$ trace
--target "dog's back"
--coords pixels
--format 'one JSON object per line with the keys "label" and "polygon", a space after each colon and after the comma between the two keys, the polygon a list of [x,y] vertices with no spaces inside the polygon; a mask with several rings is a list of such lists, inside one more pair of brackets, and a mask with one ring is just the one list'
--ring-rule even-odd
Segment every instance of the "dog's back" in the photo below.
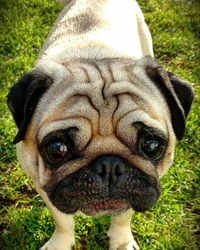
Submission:
{"label": "dog's back", "polygon": [[44,58],[48,59],[55,58],[61,63],[69,57],[99,59],[104,58],[129,57],[137,59],[147,55],[153,56],[152,41],[150,33],[144,19],[143,15],[139,6],[135,0],[107,0],[99,1],[91,0],[63,1],[61,0],[60,2],[67,4],[59,16],[53,28],[46,41],[40,54],[39,59]]}

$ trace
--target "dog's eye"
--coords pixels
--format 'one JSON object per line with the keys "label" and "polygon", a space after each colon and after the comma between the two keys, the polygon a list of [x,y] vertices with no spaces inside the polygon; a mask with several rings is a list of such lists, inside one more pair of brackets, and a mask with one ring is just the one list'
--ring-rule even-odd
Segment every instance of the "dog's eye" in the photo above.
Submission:
{"label": "dog's eye", "polygon": [[159,137],[150,135],[146,135],[142,137],[140,141],[139,150],[140,152],[144,157],[154,161],[156,161],[160,159],[163,153],[165,144],[163,142]]}
{"label": "dog's eye", "polygon": [[56,163],[60,163],[66,160],[69,156],[68,148],[66,144],[62,141],[57,140],[59,141],[55,141],[49,142],[46,146],[46,152],[49,159],[50,160]]}

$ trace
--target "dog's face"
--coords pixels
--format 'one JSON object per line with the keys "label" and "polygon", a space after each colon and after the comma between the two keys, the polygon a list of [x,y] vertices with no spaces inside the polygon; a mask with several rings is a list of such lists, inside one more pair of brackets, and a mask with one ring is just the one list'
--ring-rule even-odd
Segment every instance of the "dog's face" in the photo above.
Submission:
{"label": "dog's face", "polygon": [[193,93],[190,87],[184,82],[171,73],[165,71],[152,59],[147,57],[137,61],[118,59],[99,60],[95,61],[89,60],[74,61],[61,65],[44,65],[25,76],[12,88],[8,97],[8,104],[19,129],[15,141],[18,145],[18,153],[21,164],[32,177],[35,183],[44,189],[52,203],[60,210],[70,214],[80,210],[88,214],[94,214],[100,212],[121,212],[131,207],[139,212],[150,208],[160,195],[160,178],[172,163],[175,143],[175,139],[181,139],[184,133],[185,119],[188,114],[193,98]]}

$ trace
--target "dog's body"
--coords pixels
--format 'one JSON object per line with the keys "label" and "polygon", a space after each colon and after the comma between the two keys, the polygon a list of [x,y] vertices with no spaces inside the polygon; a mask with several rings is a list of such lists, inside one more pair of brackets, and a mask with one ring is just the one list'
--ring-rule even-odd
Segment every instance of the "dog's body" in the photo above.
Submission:
{"label": "dog's body", "polygon": [[51,239],[43,246],[41,250],[62,250],[71,249],[74,243],[74,226],[71,214],[80,211],[90,214],[106,213],[113,214],[108,235],[110,239],[110,250],[125,249],[123,250],[139,249],[132,236],[130,226],[132,208],[138,211],[148,210],[158,198],[160,193],[160,184],[159,180],[169,167],[173,159],[175,140],[183,137],[185,122],[193,97],[193,93],[190,87],[184,82],[171,73],[164,70],[151,58],[146,56],[153,56],[151,37],[138,4],[133,0],[101,0],[62,1],[68,4],[61,13],[54,27],[42,49],[35,67],[32,72],[24,76],[11,90],[8,96],[8,104],[19,130],[15,138],[19,162],[27,173],[31,176],[38,192],[41,196],[51,212],[56,224],[56,229]]}
{"label": "dog's body", "polygon": [[84,0],[74,1],[72,0],[63,10],[59,16],[52,31],[49,35],[44,45],[40,54],[40,59],[53,59],[54,62],[65,63],[67,59],[76,58],[92,59],[113,58],[125,57],[138,59],[146,55],[153,56],[152,42],[150,33],[146,24],[140,8],[135,0],[116,1],[116,0],[97,1],[93,0]]}

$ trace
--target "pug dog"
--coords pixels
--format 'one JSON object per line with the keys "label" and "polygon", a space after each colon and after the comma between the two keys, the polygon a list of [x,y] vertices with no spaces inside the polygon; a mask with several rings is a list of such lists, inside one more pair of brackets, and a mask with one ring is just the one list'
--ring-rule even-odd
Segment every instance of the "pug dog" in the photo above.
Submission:
{"label": "pug dog", "polygon": [[122,250],[140,249],[132,236],[130,225],[133,210],[141,212],[150,209],[161,193],[160,179],[173,161],[175,141],[183,138],[186,119],[194,96],[192,88],[184,81],[172,73],[165,70],[153,59],[152,39],[140,8],[135,0],[73,0],[62,1],[65,6],[58,18],[41,51],[36,64],[32,71],[21,78],[11,89],[7,97],[8,106],[11,111],[18,129],[14,142],[17,146],[17,156],[22,167],[32,179],[37,191],[41,196],[51,213],[55,222],[55,231],[49,241],[40,250],[69,250],[75,244],[73,214],[80,211],[89,215],[112,214],[111,223],[108,233],[110,240],[110,250]]}

